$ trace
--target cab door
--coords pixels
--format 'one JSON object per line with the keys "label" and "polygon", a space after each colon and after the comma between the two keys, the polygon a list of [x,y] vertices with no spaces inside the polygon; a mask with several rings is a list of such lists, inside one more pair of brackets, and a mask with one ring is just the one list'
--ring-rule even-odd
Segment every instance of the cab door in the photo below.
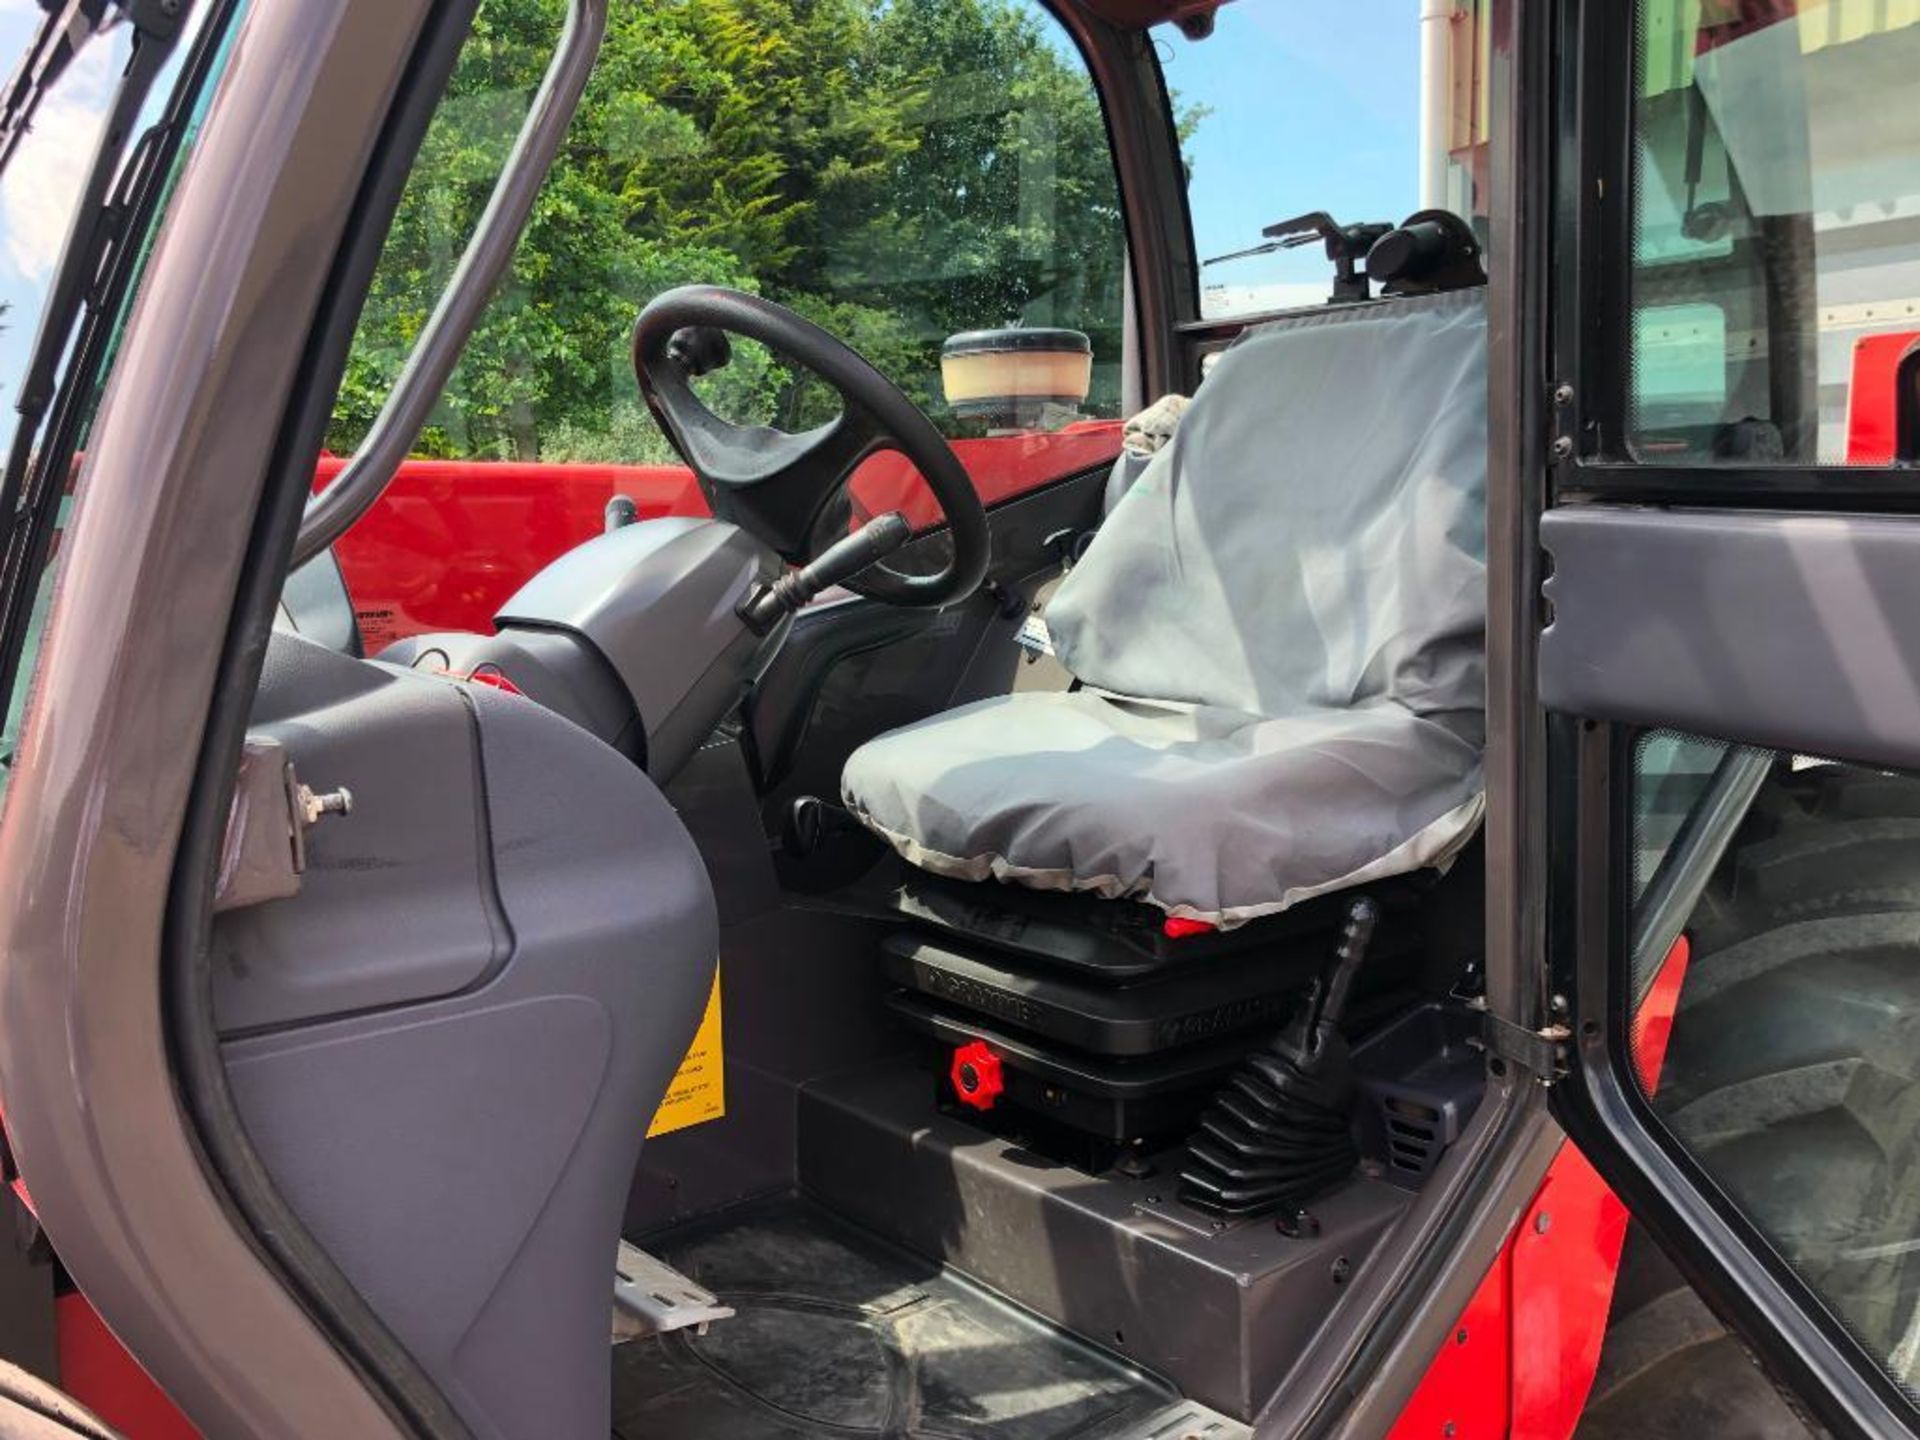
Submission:
{"label": "cab door", "polygon": [[[1547,348],[1538,676],[1549,832],[1544,938],[1555,1011],[1545,1035],[1564,1044],[1554,1112],[1636,1215],[1805,1409],[1838,1433],[1910,1433],[1920,1369],[1920,476],[1902,456],[1920,406],[1910,355],[1920,334],[1920,115],[1904,96],[1920,50],[1920,17],[1898,7],[1792,0],[1586,2],[1560,10]],[[1653,986],[1679,990],[1661,1069],[1641,1068],[1634,1017]]]}

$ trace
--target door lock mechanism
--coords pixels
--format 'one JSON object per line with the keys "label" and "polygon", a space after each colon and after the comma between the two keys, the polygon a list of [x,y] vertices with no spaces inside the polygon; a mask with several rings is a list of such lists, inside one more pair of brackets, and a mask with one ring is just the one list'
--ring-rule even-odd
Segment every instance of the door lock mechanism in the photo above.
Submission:
{"label": "door lock mechanism", "polygon": [[351,791],[344,786],[319,792],[298,779],[291,758],[277,739],[250,735],[244,743],[222,845],[214,898],[215,913],[297,895],[307,862],[306,832],[328,815],[351,815],[354,803]]}

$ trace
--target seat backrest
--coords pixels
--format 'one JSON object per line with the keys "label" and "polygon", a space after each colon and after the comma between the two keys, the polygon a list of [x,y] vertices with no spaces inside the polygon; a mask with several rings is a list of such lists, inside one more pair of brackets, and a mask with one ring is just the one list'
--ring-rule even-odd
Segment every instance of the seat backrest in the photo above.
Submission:
{"label": "seat backrest", "polygon": [[1485,291],[1474,289],[1328,309],[1251,328],[1217,363],[1166,444],[1112,512],[1045,612],[1058,656],[1089,686],[1137,698],[1191,702],[1271,717],[1394,703],[1426,716],[1484,709],[1485,517],[1487,414]]}

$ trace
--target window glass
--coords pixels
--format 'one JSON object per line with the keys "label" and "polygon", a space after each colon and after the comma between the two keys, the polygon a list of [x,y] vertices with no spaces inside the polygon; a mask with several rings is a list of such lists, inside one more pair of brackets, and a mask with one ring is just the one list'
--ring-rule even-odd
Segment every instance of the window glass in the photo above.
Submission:
{"label": "window glass", "polygon": [[[1910,1391],[1920,1379],[1920,987],[1920,778],[1802,756],[1779,755],[1729,835],[1691,834],[1682,843],[1707,847],[1704,883],[1687,921],[1690,950],[1662,1066],[1647,1088],[1652,1106],[1682,1144],[1873,1355]],[[1720,754],[1718,742],[1651,734],[1639,741],[1633,775],[1636,812],[1670,810],[1677,757]]]}
{"label": "window glass", "polygon": [[1706,794],[1717,767],[1727,748],[1724,744],[1663,731],[1645,738],[1639,754],[1634,795],[1634,837],[1633,894],[1637,902],[1659,871],[1686,822]]}
{"label": "window glass", "polygon": [[[629,339],[637,311],[660,291],[689,282],[734,286],[783,302],[847,342],[907,393],[951,440],[989,503],[1109,462],[1120,449],[1125,233],[1103,113],[1080,54],[1038,0],[640,0],[615,7],[594,76],[505,282],[472,338],[410,461],[381,503],[338,548],[371,647],[423,628],[475,628],[539,566],[599,531],[611,495],[634,498],[642,515],[703,512],[701,493],[640,403]],[[488,0],[400,211],[349,364],[328,447],[343,456],[361,441],[453,265],[555,41],[561,0]],[[1085,378],[1043,398],[950,390],[942,346],[963,332],[1060,329]],[[800,430],[832,413],[837,401],[762,347],[742,342],[727,367],[700,382],[705,400],[727,418]],[[896,457],[881,455],[855,481],[856,511],[898,507],[923,524],[937,515],[922,481]]]}
{"label": "window glass", "polygon": [[[1180,131],[1196,253],[1200,261],[1201,317],[1221,319],[1323,303],[1329,296],[1332,269],[1320,243],[1240,255],[1263,244],[1262,229],[1307,212],[1325,211],[1338,223],[1399,222],[1421,208],[1445,208],[1473,222],[1484,240],[1488,120],[1486,0],[1462,0],[1423,28],[1418,9],[1399,0],[1356,0],[1346,5],[1236,4],[1219,10],[1212,35],[1196,41],[1169,24],[1152,30]],[[1429,47],[1437,93],[1429,127],[1422,130],[1422,45]]]}
{"label": "window glass", "polygon": [[[19,420],[18,394],[33,363],[42,313],[57,278],[62,252],[132,47],[132,26],[116,20],[86,45],[45,95],[0,181],[0,403],[5,406],[9,444]],[[91,312],[77,323],[51,374],[56,387],[29,466],[29,483],[58,486],[44,565],[33,579],[20,658],[0,723],[0,795],[7,789],[59,571],[64,531],[74,502],[72,490],[94,415],[140,281],[138,268],[117,311],[100,319],[110,323],[97,350],[76,350],[73,342],[93,320]],[[141,142],[174,106],[184,122],[179,143],[144,228],[128,238],[137,267],[143,268],[178,176],[188,159],[244,4],[197,5],[158,73],[132,128],[135,139],[123,152],[123,166],[137,159]],[[77,405],[79,449],[57,478],[32,479],[64,405]],[[0,55],[8,65],[26,50],[45,17],[37,6],[0,7]],[[182,73],[198,47],[209,47],[211,62],[190,94],[178,94]]]}
{"label": "window glass", "polygon": [[1911,76],[1920,60],[1920,9],[1837,0],[1638,0],[1631,303],[1634,314],[1628,443],[1636,458],[1677,463],[1887,464],[1895,458],[1900,358],[1920,346],[1920,109],[1910,103]]}

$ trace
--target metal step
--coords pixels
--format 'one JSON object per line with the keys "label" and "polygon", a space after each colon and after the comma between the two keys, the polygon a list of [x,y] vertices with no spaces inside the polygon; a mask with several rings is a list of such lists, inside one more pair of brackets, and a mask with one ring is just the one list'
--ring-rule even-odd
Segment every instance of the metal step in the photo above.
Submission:
{"label": "metal step", "polygon": [[665,1263],[623,1239],[616,1260],[612,1337],[614,1343],[691,1328],[703,1336],[712,1322],[734,1316],[734,1309],[721,1303],[713,1293],[685,1277]]}

